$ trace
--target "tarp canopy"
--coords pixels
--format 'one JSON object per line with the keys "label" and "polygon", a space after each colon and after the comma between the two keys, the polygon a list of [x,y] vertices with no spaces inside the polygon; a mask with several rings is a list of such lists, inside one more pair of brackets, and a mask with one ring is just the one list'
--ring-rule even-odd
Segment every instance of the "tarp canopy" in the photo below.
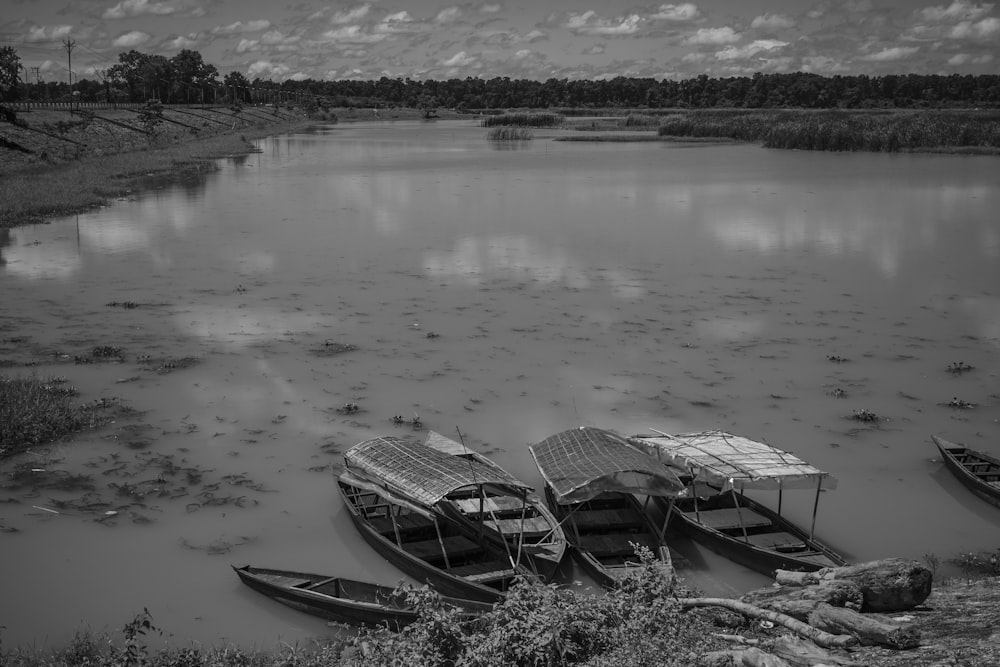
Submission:
{"label": "tarp canopy", "polygon": [[511,489],[519,495],[532,489],[497,466],[448,454],[423,444],[390,436],[380,436],[355,445],[344,454],[348,471],[357,477],[384,488],[395,494],[427,506],[433,506],[450,493],[465,487],[493,484]]}
{"label": "tarp canopy", "polygon": [[675,497],[684,493],[684,485],[678,478],[655,459],[632,446],[622,437],[601,429],[585,427],[559,433],[529,447],[538,468],[560,504],[581,503],[605,492],[635,493],[652,496]]}
{"label": "tarp canopy", "polygon": [[789,453],[766,444],[719,430],[676,435],[638,436],[628,438],[629,442],[665,463],[684,470],[693,477],[695,483],[702,482],[723,491],[749,489],[775,490],[782,489],[836,489],[836,480],[826,472],[818,469]]}

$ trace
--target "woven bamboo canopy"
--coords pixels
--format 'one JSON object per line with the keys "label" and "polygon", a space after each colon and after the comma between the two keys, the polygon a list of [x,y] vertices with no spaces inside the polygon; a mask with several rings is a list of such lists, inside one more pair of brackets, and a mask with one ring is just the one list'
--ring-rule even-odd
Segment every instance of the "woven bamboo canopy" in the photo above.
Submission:
{"label": "woven bamboo canopy", "polygon": [[636,436],[628,439],[632,444],[669,465],[686,470],[696,483],[704,483],[725,491],[732,489],[836,489],[836,479],[802,460],[794,455],[767,444],[718,430],[676,435]]}
{"label": "woven bamboo canopy", "polygon": [[632,446],[622,437],[598,428],[584,427],[559,433],[529,447],[538,468],[559,503],[576,503],[588,500],[606,492],[638,493],[643,495],[673,497],[683,493],[684,485],[675,475],[649,455]]}
{"label": "woven bamboo canopy", "polygon": [[531,491],[530,487],[497,466],[448,454],[423,444],[390,436],[380,436],[355,445],[345,453],[346,469],[355,477],[385,488],[390,492],[429,507],[436,504],[449,494],[461,488],[492,484],[514,490],[517,495]]}

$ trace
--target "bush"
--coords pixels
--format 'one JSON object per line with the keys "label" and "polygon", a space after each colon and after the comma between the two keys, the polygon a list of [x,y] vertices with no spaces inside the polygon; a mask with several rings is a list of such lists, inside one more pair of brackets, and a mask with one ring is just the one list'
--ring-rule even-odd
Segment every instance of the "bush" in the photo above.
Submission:
{"label": "bush", "polygon": [[487,138],[494,141],[520,141],[533,139],[533,133],[528,129],[517,127],[496,127],[487,132]]}

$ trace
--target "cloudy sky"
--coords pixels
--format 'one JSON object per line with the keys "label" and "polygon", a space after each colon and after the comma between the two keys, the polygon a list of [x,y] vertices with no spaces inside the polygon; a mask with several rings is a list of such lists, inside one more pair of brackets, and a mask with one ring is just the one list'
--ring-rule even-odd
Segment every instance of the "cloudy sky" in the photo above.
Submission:
{"label": "cloudy sky", "polygon": [[684,78],[704,73],[714,77],[769,72],[806,71],[822,74],[953,73],[996,73],[1000,64],[1000,10],[996,3],[965,0],[829,0],[706,0],[661,4],[629,4],[620,0],[327,0],[0,0],[0,45],[14,46],[24,65],[47,80],[66,80],[67,62],[64,40],[74,40],[73,70],[85,77],[116,62],[119,54],[132,49],[171,57],[184,48],[198,51],[224,75],[232,71],[266,79],[376,79],[382,76],[433,79],[505,76],[536,79],[629,76]]}

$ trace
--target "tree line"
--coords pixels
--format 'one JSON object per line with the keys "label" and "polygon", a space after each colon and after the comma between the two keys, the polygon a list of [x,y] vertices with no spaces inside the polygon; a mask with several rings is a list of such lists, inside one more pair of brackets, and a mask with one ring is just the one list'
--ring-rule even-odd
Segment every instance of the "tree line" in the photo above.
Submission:
{"label": "tree line", "polygon": [[119,54],[117,63],[98,73],[97,78],[66,82],[30,81],[13,47],[0,47],[0,100],[39,99],[69,101],[74,91],[82,101],[143,102],[154,98],[165,103],[200,103],[277,101],[295,99],[325,106],[481,109],[532,108],[566,109],[635,108],[837,108],[1000,107],[1000,75],[823,75],[801,72],[715,78],[705,75],[679,80],[632,77],[617,77],[599,80],[483,78],[473,77],[432,80],[382,77],[376,80],[289,80],[278,82],[256,78],[251,81],[240,72],[231,72],[220,79],[217,67],[204,61],[201,53],[185,48],[171,58],[132,50]]}

